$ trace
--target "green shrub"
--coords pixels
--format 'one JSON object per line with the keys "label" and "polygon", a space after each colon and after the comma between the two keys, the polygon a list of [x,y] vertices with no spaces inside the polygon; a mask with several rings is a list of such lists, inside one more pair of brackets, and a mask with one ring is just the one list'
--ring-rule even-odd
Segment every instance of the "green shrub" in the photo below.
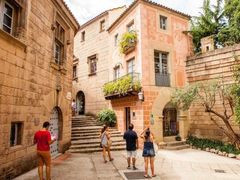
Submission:
{"label": "green shrub", "polygon": [[203,150],[207,148],[211,149],[215,149],[220,151],[223,152],[235,154],[240,154],[240,150],[237,149],[234,145],[226,143],[222,143],[224,142],[218,140],[214,140],[203,138],[198,138],[194,136],[188,136],[187,141],[186,139],[187,144],[189,144],[197,148],[199,148]]}
{"label": "green shrub", "polygon": [[102,124],[105,124],[112,127],[116,125],[116,115],[114,111],[110,109],[104,109],[100,111],[97,116],[98,117],[98,121]]}

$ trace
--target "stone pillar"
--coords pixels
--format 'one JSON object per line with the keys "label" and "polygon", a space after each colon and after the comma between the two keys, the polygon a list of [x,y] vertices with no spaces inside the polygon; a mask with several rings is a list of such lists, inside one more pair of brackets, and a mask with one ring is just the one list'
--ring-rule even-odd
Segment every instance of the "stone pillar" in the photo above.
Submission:
{"label": "stone pillar", "polygon": [[152,121],[151,122],[151,129],[155,137],[155,142],[160,143],[158,142],[163,142],[163,116],[154,116],[154,120]]}
{"label": "stone pillar", "polygon": [[187,138],[189,125],[188,123],[187,112],[185,111],[180,111],[178,116],[179,126],[179,135],[181,136],[182,140],[185,140]]}

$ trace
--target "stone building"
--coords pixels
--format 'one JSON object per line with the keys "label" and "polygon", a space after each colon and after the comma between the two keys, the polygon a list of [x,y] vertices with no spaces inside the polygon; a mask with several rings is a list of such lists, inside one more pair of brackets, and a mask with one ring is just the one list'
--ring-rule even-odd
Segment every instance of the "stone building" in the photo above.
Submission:
{"label": "stone building", "polygon": [[69,147],[71,138],[71,108],[72,76],[73,50],[74,37],[79,27],[77,22],[63,0],[33,0],[29,1],[25,0],[0,0],[0,102],[0,179],[11,179],[15,176],[32,168],[36,165],[36,147],[33,143],[34,133],[41,128],[43,122],[49,120],[51,124],[51,133],[58,135],[58,140],[51,148],[53,156],[59,152],[63,152]]}
{"label": "stone building", "polygon": [[109,71],[108,66],[110,58],[109,50],[109,46],[110,38],[107,30],[110,25],[115,21],[126,8],[127,7],[123,6],[105,11],[89,21],[82,25],[75,38],[75,43],[74,54],[76,57],[74,63],[73,69],[74,73],[73,90],[73,96],[76,98],[78,114],[82,114],[87,113],[95,114],[105,107],[108,107],[108,102],[104,98],[102,90],[103,85],[109,80]]}
{"label": "stone building", "polygon": [[[185,61],[192,51],[192,46],[191,39],[186,32],[189,28],[189,21],[190,17],[188,15],[147,0],[135,0],[112,24],[108,22],[106,36],[101,42],[106,46],[98,45],[100,37],[95,34],[91,33],[91,30],[99,33],[99,27],[103,18],[96,17],[94,19],[96,23],[82,28],[76,38],[76,45],[85,34],[85,42],[79,45],[82,51],[74,52],[83,56],[84,66],[78,55],[81,68],[78,68],[78,84],[75,92],[83,89],[84,94],[94,94],[85,101],[87,112],[97,112],[92,109],[101,108],[103,103],[108,105],[104,98],[108,100],[109,106],[117,113],[117,126],[122,132],[126,130],[130,121],[134,124],[138,134],[146,126],[150,126],[155,134],[158,142],[174,140],[175,136],[179,133],[183,138],[187,136],[188,125],[188,121],[186,113],[179,111],[170,103],[170,97],[174,88],[184,86],[186,77],[185,70]],[[120,53],[119,45],[122,35],[127,32],[132,33],[136,32],[137,40],[126,42],[131,44]],[[97,66],[106,70],[104,75],[102,69],[93,76],[89,73],[89,65],[91,65],[92,57],[97,60]],[[104,48],[107,53],[104,57],[104,61],[96,56],[98,48]],[[89,98],[98,98],[97,107],[92,108],[93,100]],[[117,86],[121,90],[109,93],[105,91],[113,89]],[[91,89],[93,87],[98,87],[99,91]],[[138,90],[133,88],[138,85]],[[125,82],[130,83],[122,86]],[[79,77],[84,77],[80,81]],[[137,96],[142,96],[142,100]],[[89,36],[87,41],[87,32]],[[89,30],[84,29],[89,27]]]}
{"label": "stone building", "polygon": [[[202,41],[202,53],[197,55],[192,56],[187,59],[186,64],[187,81],[191,84],[201,81],[202,82],[208,82],[211,80],[222,80],[225,82],[230,83],[234,81],[233,76],[233,67],[240,55],[240,44],[238,44],[220,49],[214,49],[213,42],[211,37],[206,37]],[[201,104],[195,103],[191,107],[189,111],[190,123],[190,127],[189,132],[193,135],[200,137],[211,138],[226,141],[228,140],[226,135],[211,121],[209,115],[205,111]],[[220,113],[223,112],[222,102],[217,98],[216,101],[216,105],[214,106],[214,110]],[[233,128],[236,133],[240,134],[240,127],[232,121]],[[224,125],[220,120],[216,122],[221,126],[224,127]],[[212,48],[206,49],[207,46]],[[234,120],[234,118],[231,119]]]}

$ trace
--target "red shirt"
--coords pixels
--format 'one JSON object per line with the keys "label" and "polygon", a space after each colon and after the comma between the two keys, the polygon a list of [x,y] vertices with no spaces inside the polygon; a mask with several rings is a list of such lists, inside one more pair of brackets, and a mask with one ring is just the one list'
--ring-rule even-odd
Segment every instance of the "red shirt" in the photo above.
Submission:
{"label": "red shirt", "polygon": [[48,142],[51,141],[51,136],[49,131],[38,131],[37,133],[36,131],[34,138],[34,142],[37,143],[37,150],[40,151],[48,151],[50,150],[50,146],[49,146]]}

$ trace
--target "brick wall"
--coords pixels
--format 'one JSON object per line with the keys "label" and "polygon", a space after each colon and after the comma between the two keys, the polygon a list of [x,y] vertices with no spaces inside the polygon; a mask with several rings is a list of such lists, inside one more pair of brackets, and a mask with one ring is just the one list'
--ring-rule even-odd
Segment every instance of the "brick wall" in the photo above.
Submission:
{"label": "brick wall", "polygon": [[[72,71],[73,49],[73,40],[75,32],[77,29],[77,23],[69,16],[69,12],[60,0],[58,6],[50,0],[33,0],[31,1],[24,1],[27,3],[26,10],[27,14],[26,19],[25,39],[22,41],[7,33],[0,29],[0,138],[0,179],[11,178],[36,166],[36,147],[33,143],[34,132],[42,128],[43,121],[50,120],[52,109],[57,106],[62,110],[62,116],[61,138],[59,141],[59,148],[60,152],[64,151],[70,143],[71,137],[71,99],[67,98],[67,94],[71,93],[72,89]],[[51,62],[54,62],[54,32],[51,25],[55,23],[55,18],[56,12],[60,13],[64,21],[67,21],[70,27],[67,32],[67,37],[70,43],[66,49],[66,54],[65,65],[61,71],[51,66]],[[23,128],[21,141],[20,145],[10,147],[10,142],[11,122],[18,121],[23,122]],[[62,86],[57,96],[57,85]]]}
{"label": "brick wall", "polygon": [[[235,59],[238,58],[239,60],[240,50],[240,44],[228,47],[221,49],[219,49],[202,54],[193,56],[187,59],[186,66],[187,79],[190,84],[200,81],[207,81],[215,79],[224,78],[224,82],[233,82],[233,75],[232,68],[235,62]],[[201,137],[216,138],[216,139],[227,140],[226,136],[211,122],[207,113],[205,113],[203,108],[200,104],[196,103],[190,108],[190,133]],[[223,111],[222,110],[220,101],[218,100],[216,104],[215,109],[219,112]],[[239,126],[234,126],[234,130],[240,134]],[[218,121],[219,123],[222,121]]]}

